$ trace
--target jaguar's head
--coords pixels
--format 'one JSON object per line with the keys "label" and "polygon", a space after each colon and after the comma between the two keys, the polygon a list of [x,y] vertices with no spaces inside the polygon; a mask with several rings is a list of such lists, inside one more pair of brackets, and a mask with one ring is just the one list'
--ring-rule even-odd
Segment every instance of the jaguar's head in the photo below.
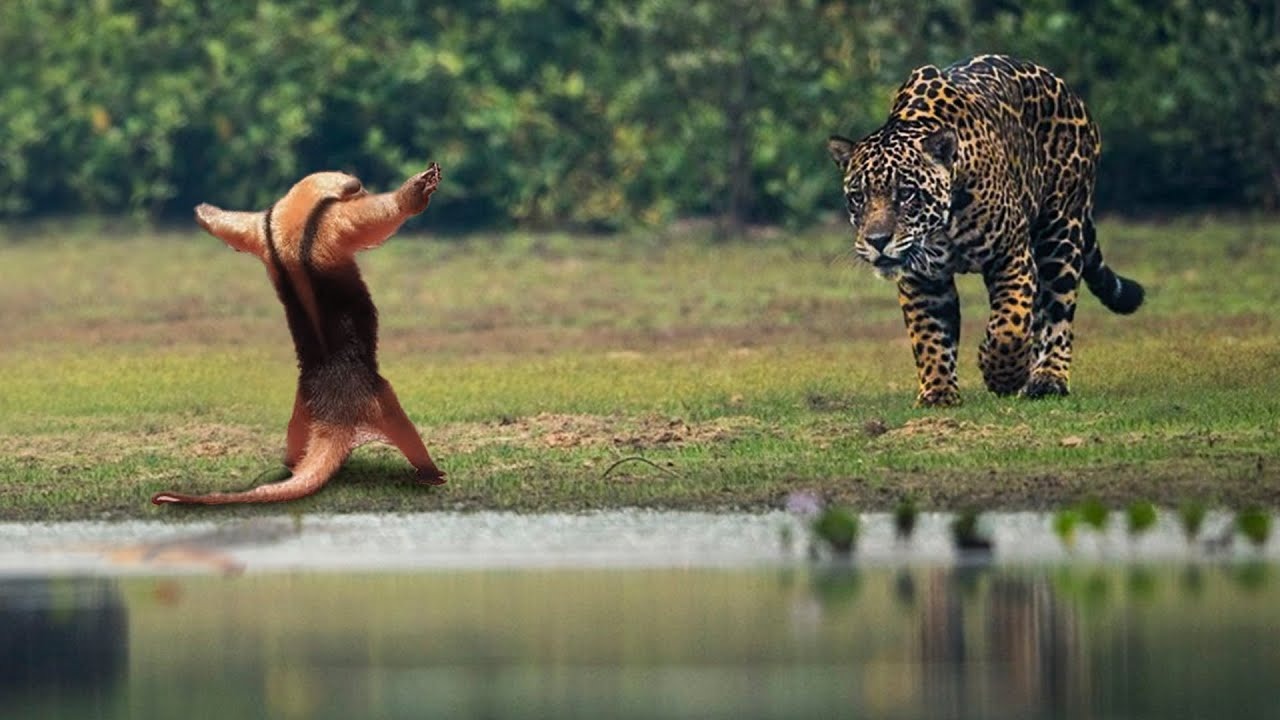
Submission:
{"label": "jaguar's head", "polygon": [[889,125],[856,142],[840,136],[831,136],[827,147],[843,174],[843,187],[850,222],[854,229],[854,251],[883,277],[895,278],[907,271],[930,277],[944,250],[940,245],[950,219],[951,195],[957,138],[953,130],[943,127],[928,128],[917,125]]}

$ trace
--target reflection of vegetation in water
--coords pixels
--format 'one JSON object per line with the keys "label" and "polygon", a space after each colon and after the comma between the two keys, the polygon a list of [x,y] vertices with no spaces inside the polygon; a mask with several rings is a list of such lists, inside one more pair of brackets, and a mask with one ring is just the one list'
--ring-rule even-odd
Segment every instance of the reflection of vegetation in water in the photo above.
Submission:
{"label": "reflection of vegetation in water", "polygon": [[1193,545],[1199,537],[1207,512],[1206,504],[1198,499],[1189,499],[1180,504],[1178,512],[1180,525],[1189,545]]}
{"label": "reflection of vegetation in water", "polygon": [[[128,663],[129,641],[128,618],[115,580],[52,579],[0,580],[0,717],[48,717],[90,715],[95,704],[114,703]],[[9,716],[14,704],[26,710]],[[11,698],[7,712],[5,698]]]}
{"label": "reflection of vegetation in water", "polygon": [[1086,604],[1096,607],[1104,605],[1110,600],[1111,586],[1109,573],[1102,569],[1096,569],[1089,574],[1083,585],[1083,598]]}
{"label": "reflection of vegetation in water", "polygon": [[1072,508],[1065,508],[1055,513],[1053,521],[1053,529],[1063,546],[1069,551],[1074,549],[1078,526],[1081,514]]}
{"label": "reflection of vegetation in water", "polygon": [[988,532],[981,522],[980,514],[975,509],[967,509],[958,514],[952,521],[950,528],[954,545],[960,550],[975,553],[989,553],[992,549],[992,541]]}
{"label": "reflection of vegetation in water", "polygon": [[901,541],[906,542],[910,541],[917,525],[919,513],[918,503],[913,495],[907,495],[896,506],[893,514],[895,533],[895,537]]}
{"label": "reflection of vegetation in water", "polygon": [[1134,565],[1129,569],[1127,583],[1128,592],[1135,600],[1143,602],[1152,600],[1155,596],[1158,584],[1156,575],[1151,568],[1141,565]]}
{"label": "reflection of vegetation in water", "polygon": [[1101,500],[1095,497],[1092,497],[1085,500],[1080,506],[1079,511],[1082,518],[1094,531],[1100,533],[1105,532],[1108,522],[1110,510]]}
{"label": "reflection of vegetation in water", "polygon": [[812,586],[815,597],[824,608],[830,610],[841,609],[850,605],[857,599],[861,585],[861,575],[859,570],[850,566],[833,565],[813,570]]}
{"label": "reflection of vegetation in water", "polygon": [[1199,564],[1193,563],[1188,563],[1182,572],[1180,579],[1180,587],[1184,596],[1189,598],[1196,599],[1203,595],[1205,587],[1205,580],[1203,568]]}
{"label": "reflection of vegetation in water", "polygon": [[[128,705],[99,694],[97,717],[177,717],[189,713],[194,696],[210,714],[298,717],[565,715],[571,707],[577,714],[612,717],[799,716],[931,717],[943,706],[963,714],[1038,719],[1070,715],[1129,717],[1212,716],[1225,696],[1241,716],[1270,709],[1280,649],[1257,638],[1280,621],[1280,593],[1267,565],[1013,568],[976,562],[946,567],[874,567],[799,563],[783,569],[478,571],[383,575],[247,575],[229,582],[209,577],[122,580],[114,610],[81,608],[86,592],[47,602],[46,618],[91,618],[98,639],[129,639]],[[16,717],[13,706],[0,696],[0,715]],[[36,648],[80,648],[55,642]]]}
{"label": "reflection of vegetation in water", "polygon": [[914,573],[910,570],[905,568],[900,568],[895,575],[894,586],[894,597],[898,605],[906,609],[911,609],[915,606],[917,598],[917,586]]}
{"label": "reflection of vegetation in water", "polygon": [[838,557],[847,557],[852,553],[857,541],[861,522],[857,514],[845,508],[839,507],[827,507],[818,513],[812,524],[812,530],[815,537],[826,548]]}
{"label": "reflection of vegetation in water", "polygon": [[1126,525],[1131,541],[1136,540],[1155,526],[1157,519],[1157,513],[1155,507],[1151,502],[1144,500],[1138,500],[1130,504],[1126,511]]}
{"label": "reflection of vegetation in water", "polygon": [[1250,507],[1239,513],[1236,519],[1236,525],[1240,533],[1257,549],[1261,549],[1269,539],[1271,531],[1271,517],[1269,513],[1257,507]]}
{"label": "reflection of vegetation in water", "polygon": [[1248,561],[1235,566],[1232,573],[1233,578],[1239,587],[1252,593],[1260,592],[1268,585],[1271,575],[1271,566],[1261,561]]}

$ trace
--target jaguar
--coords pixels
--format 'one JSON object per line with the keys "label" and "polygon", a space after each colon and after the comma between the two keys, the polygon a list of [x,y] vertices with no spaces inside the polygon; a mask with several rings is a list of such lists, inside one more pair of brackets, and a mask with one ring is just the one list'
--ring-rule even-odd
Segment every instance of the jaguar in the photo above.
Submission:
{"label": "jaguar", "polygon": [[855,255],[895,283],[918,374],[917,406],[942,407],[960,404],[956,368],[961,322],[955,275],[980,272],[988,294],[990,311],[978,358],[985,385],[992,393],[1033,398],[1068,395],[1073,323],[1081,280],[1106,308],[1121,315],[1135,312],[1146,294],[1141,284],[1117,274],[1104,263],[1093,219],[1096,170],[1101,148],[1100,133],[1081,98],[1061,79],[1037,64],[1000,55],[981,55],[942,69],[929,65],[915,69],[897,91],[887,122],[858,141],[833,134],[827,148],[841,172]]}

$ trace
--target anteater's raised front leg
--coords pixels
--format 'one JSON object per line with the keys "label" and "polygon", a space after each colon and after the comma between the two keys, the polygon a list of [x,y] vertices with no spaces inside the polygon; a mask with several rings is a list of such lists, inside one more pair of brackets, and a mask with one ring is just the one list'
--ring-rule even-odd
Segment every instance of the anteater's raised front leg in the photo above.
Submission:
{"label": "anteater's raised front leg", "polygon": [[1026,383],[1029,375],[1032,345],[1031,327],[1036,286],[1035,268],[1029,250],[1024,250],[984,272],[991,310],[985,336],[979,351],[979,362],[987,388],[1000,396],[1018,392]]}
{"label": "anteater's raised front leg", "polygon": [[229,246],[239,252],[247,252],[265,260],[265,246],[262,236],[264,226],[265,212],[228,211],[203,202],[194,209],[197,223],[210,234],[222,240]]}
{"label": "anteater's raised front leg", "polygon": [[960,337],[960,311],[957,291],[952,277],[942,281],[920,279],[904,276],[898,283],[899,297],[917,368],[919,388],[916,404],[923,407],[943,407],[961,404],[956,375],[957,349]]}
{"label": "anteater's raised front leg", "polygon": [[348,202],[342,221],[350,224],[350,229],[341,234],[343,246],[351,252],[378,247],[411,216],[421,213],[428,207],[431,196],[438,187],[442,177],[439,164],[431,163],[428,169],[411,177],[397,190],[393,192],[363,196]]}

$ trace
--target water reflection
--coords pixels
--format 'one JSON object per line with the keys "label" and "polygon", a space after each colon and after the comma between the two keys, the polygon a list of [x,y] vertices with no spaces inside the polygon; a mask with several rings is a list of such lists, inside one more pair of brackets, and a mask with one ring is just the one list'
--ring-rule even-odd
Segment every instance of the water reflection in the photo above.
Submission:
{"label": "water reflection", "polygon": [[95,580],[40,579],[13,579],[0,583],[0,716],[9,717],[5,709],[24,709],[14,717],[85,717],[116,706],[118,690],[126,674],[129,635],[127,613],[115,581],[99,579]]}
{"label": "water reflection", "polygon": [[200,712],[225,717],[781,717],[982,718],[1258,716],[1275,713],[1280,647],[1264,640],[1280,629],[1280,595],[1269,565],[1003,567],[986,565],[891,568],[836,566],[719,570],[438,571],[409,574],[301,574],[89,580],[0,581],[0,717],[175,717]]}
{"label": "water reflection", "polygon": [[928,572],[920,625],[921,709],[956,717],[977,710],[981,716],[1048,717],[1066,711],[1075,715],[1087,693],[1083,685],[1089,674],[1084,662],[1081,632],[1074,606],[1060,599],[1048,574],[992,574],[974,566]]}

